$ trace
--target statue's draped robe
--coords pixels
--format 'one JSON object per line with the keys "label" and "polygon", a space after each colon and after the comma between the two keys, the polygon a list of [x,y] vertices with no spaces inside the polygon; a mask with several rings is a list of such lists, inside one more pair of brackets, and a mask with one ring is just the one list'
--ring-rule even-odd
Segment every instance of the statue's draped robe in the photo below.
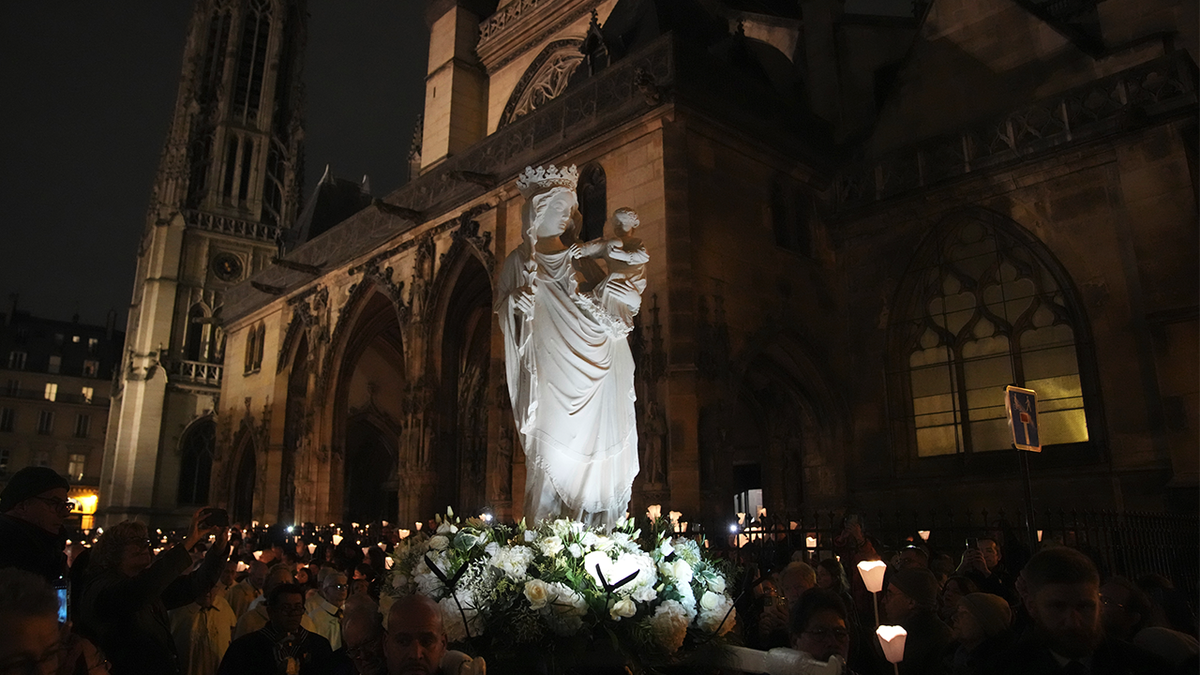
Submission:
{"label": "statue's draped robe", "polygon": [[[497,289],[495,305],[505,342],[507,380],[516,424],[527,459],[525,515],[530,521],[560,515],[594,525],[613,525],[625,515],[638,466],[633,359],[625,337],[616,337],[580,306],[575,273],[568,252],[532,253],[528,244],[514,250],[505,261]],[[515,309],[511,294],[527,284],[534,288],[534,311],[528,316]]]}

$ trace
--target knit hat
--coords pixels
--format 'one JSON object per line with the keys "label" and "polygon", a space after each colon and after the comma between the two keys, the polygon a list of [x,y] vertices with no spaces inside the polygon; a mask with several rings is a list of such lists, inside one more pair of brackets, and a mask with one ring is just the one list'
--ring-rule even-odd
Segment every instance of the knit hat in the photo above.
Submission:
{"label": "knit hat", "polygon": [[919,606],[930,608],[935,606],[939,590],[937,581],[930,570],[922,568],[907,568],[896,571],[890,578],[890,584],[895,587],[915,602]]}
{"label": "knit hat", "polygon": [[25,500],[35,497],[49,490],[58,488],[69,489],[69,482],[51,468],[34,466],[24,468],[16,472],[9,480],[6,487],[0,494],[0,513],[6,513]]}
{"label": "knit hat", "polygon": [[959,601],[960,606],[968,611],[976,620],[986,635],[990,637],[999,634],[1010,627],[1012,615],[1011,610],[1007,602],[999,596],[988,593],[977,592],[962,596]]}

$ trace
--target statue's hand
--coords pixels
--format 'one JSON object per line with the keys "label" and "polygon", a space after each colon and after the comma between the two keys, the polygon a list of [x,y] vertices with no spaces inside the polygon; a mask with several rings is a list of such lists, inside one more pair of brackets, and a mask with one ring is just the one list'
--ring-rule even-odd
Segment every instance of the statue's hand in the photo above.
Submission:
{"label": "statue's hand", "polygon": [[532,313],[534,308],[534,293],[532,288],[528,285],[515,290],[511,297],[515,308],[522,313],[528,315]]}
{"label": "statue's hand", "polygon": [[573,259],[578,259],[586,256],[581,246],[577,243],[570,246],[567,250],[569,257]]}

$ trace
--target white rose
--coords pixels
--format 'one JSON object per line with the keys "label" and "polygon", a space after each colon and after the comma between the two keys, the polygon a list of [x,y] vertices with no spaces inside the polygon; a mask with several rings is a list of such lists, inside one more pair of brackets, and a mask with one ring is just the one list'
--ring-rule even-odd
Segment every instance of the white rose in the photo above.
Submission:
{"label": "white rose", "polygon": [[686,636],[689,621],[686,617],[683,607],[674,601],[668,600],[659,605],[650,622],[651,631],[659,645],[669,654],[677,651],[682,645]]}
{"label": "white rose", "polygon": [[708,589],[716,593],[724,593],[726,589],[726,583],[724,577],[719,573],[717,573],[708,581]]}
{"label": "white rose", "polygon": [[705,591],[700,600],[700,606],[705,611],[711,611],[717,608],[722,603],[723,597],[710,591]]}
{"label": "white rose", "polygon": [[583,550],[581,546],[576,543],[572,543],[568,548],[570,555],[575,558],[580,558],[583,554]]}
{"label": "white rose", "polygon": [[610,617],[615,621],[634,616],[637,610],[633,601],[626,598],[621,598],[615,602],[610,610]]}
{"label": "white rose", "polygon": [[430,539],[429,544],[430,548],[439,551],[445,550],[449,544],[449,540],[447,537],[440,535],[436,535]]}
{"label": "white rose", "polygon": [[544,555],[551,557],[555,557],[564,550],[564,546],[560,537],[553,535],[542,539],[539,545]]}
{"label": "white rose", "polygon": [[537,534],[535,531],[527,530],[523,533],[524,542],[531,543],[537,540]]}
{"label": "white rose", "polygon": [[600,538],[593,532],[589,531],[584,534],[581,541],[584,546],[590,548],[595,548]]}
{"label": "white rose", "polygon": [[679,584],[687,585],[693,580],[693,572],[690,565],[686,561],[681,558],[677,558],[672,565],[672,571]]}
{"label": "white rose", "polygon": [[529,602],[533,610],[539,610],[545,606],[550,599],[547,585],[542,581],[538,579],[532,579],[525,583],[524,591],[524,595]]}
{"label": "white rose", "polygon": [[648,603],[654,601],[658,596],[653,586],[649,585],[643,585],[645,586],[640,586],[634,590],[630,597],[639,602]]}

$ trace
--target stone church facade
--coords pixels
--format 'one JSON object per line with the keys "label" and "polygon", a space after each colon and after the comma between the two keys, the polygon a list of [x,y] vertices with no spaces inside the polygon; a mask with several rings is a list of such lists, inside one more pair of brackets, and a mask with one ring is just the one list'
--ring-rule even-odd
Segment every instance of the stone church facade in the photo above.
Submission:
{"label": "stone church facade", "polygon": [[426,7],[431,33],[424,119],[413,180],[330,229],[296,245],[223,294],[224,370],[216,406],[210,496],[238,519],[283,523],[423,519],[447,507],[519,520],[525,472],[503,381],[503,349],[491,302],[499,262],[520,240],[520,206],[514,178],[528,165],[577,165],[583,239],[598,237],[616,207],[635,208],[651,259],[642,310],[630,339],[636,362],[641,465],[631,512],[661,502],[695,520],[722,522],[752,500],[775,514],[810,508],[1020,507],[1021,485],[1004,423],[1003,387],[1011,383],[1039,390],[1045,449],[1032,460],[1037,505],[1159,510],[1193,499],[1198,481],[1196,8],[1186,3],[1109,0],[1068,15],[1022,0],[938,0],[904,16],[860,16],[836,1],[703,3],[659,0],[432,0]]}

